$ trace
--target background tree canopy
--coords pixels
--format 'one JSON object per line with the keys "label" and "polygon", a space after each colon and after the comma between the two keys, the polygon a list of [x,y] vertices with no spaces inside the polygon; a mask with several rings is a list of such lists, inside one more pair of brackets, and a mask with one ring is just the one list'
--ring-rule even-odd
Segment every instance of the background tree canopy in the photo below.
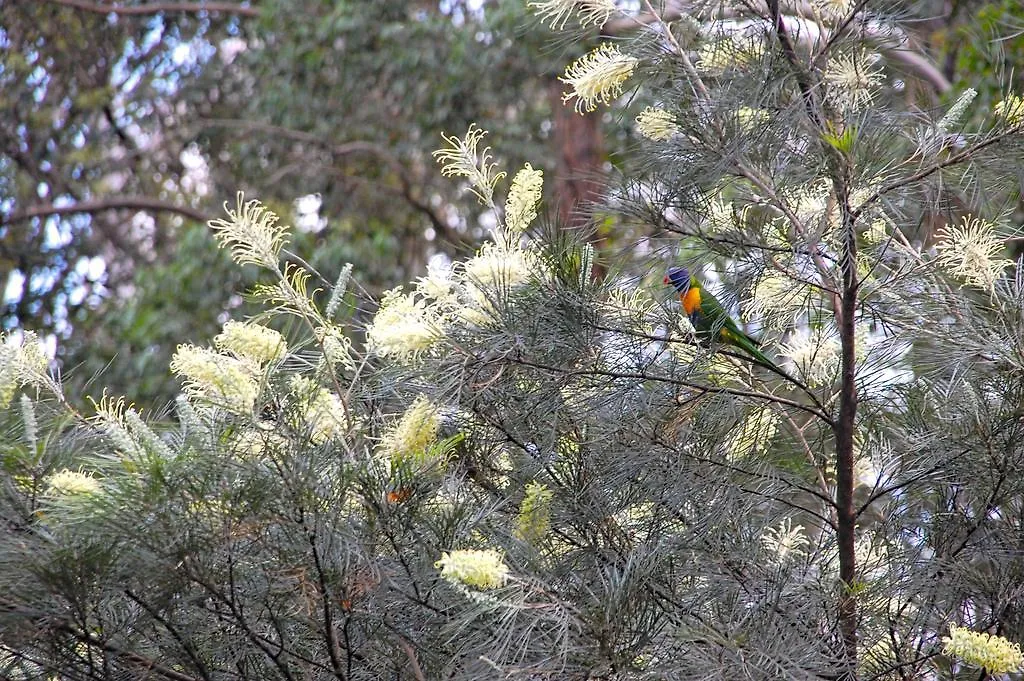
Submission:
{"label": "background tree canopy", "polygon": [[[237,191],[255,188],[285,215],[305,225],[304,252],[317,253],[313,263],[364,262],[364,285],[377,292],[422,270],[431,253],[453,253],[483,236],[476,211],[455,218],[460,189],[438,181],[427,154],[445,130],[462,130],[471,118],[485,124],[500,121],[509,159],[543,158],[542,122],[549,116],[543,63],[526,55],[539,43],[513,39],[527,23],[523,7],[492,7],[486,13],[454,3],[265,3],[256,8],[220,2],[165,12],[160,4],[105,7],[91,3],[23,2],[5,8],[3,87],[7,117],[3,129],[4,269],[7,281],[3,326],[55,330],[64,339],[76,328],[75,340],[60,344],[60,353],[77,378],[88,378],[118,353],[129,367],[152,358],[164,366],[174,346],[152,336],[141,346],[139,332],[154,314],[189,337],[207,335],[232,301],[235,275],[222,266],[194,267],[196,228]],[[144,389],[140,399],[171,395]],[[296,206],[294,200],[304,195],[318,198]],[[125,387],[130,378],[107,377]]]}

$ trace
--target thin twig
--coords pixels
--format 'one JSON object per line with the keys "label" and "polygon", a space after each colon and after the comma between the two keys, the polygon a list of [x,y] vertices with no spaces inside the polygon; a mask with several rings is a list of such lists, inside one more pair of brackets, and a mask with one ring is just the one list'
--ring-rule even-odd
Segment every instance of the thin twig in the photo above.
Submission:
{"label": "thin twig", "polygon": [[84,0],[48,0],[54,3],[93,13],[123,15],[151,15],[161,13],[184,13],[215,12],[250,17],[257,17],[261,14],[259,8],[228,2],[198,0],[194,2],[153,2],[141,5],[133,5],[109,4]]}
{"label": "thin twig", "polygon": [[11,224],[35,218],[82,213],[96,213],[110,210],[131,209],[146,211],[174,213],[199,222],[208,222],[212,217],[200,210],[188,206],[149,197],[139,196],[135,197],[112,197],[80,200],[67,205],[44,204],[30,207],[0,216],[0,224]]}

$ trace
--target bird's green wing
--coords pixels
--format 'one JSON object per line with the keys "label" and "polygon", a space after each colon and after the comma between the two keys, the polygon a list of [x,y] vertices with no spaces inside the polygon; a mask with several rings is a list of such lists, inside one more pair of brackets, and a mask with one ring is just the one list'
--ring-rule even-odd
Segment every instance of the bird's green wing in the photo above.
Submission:
{"label": "bird's green wing", "polygon": [[759,350],[759,342],[741,330],[714,295],[702,287],[700,291],[701,295],[700,316],[694,327],[699,331],[710,335],[721,342],[740,348],[759,362],[770,367],[778,366]]}
{"label": "bird's green wing", "polygon": [[724,331],[733,336],[745,336],[756,348],[757,342],[745,334],[737,325],[714,295],[702,286],[700,292],[700,318],[695,326],[699,331],[720,333]]}

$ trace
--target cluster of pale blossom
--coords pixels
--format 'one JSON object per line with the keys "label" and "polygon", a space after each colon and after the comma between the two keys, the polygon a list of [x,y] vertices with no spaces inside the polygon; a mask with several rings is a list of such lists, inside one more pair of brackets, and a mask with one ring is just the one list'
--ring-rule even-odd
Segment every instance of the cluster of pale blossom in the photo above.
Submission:
{"label": "cluster of pale blossom", "polygon": [[643,136],[653,141],[667,141],[680,131],[679,127],[671,113],[663,109],[647,106],[635,119],[638,132]]}
{"label": "cluster of pale blossom", "polygon": [[284,452],[288,451],[289,441],[281,434],[272,430],[261,428],[249,428],[238,431],[231,441],[231,450],[234,455],[243,460],[257,461],[269,458]]}
{"label": "cluster of pale blossom", "polygon": [[185,379],[186,395],[214,403],[230,411],[242,414],[251,412],[259,392],[259,384],[264,365],[282,359],[288,350],[283,336],[275,330],[250,322],[228,321],[214,340],[215,349],[185,344],[179,345],[170,365],[172,372]]}
{"label": "cluster of pale blossom", "polygon": [[755,286],[751,296],[743,310],[743,318],[747,320],[758,320],[766,327],[783,327],[792,323],[794,317],[806,304],[808,297],[807,285],[776,272],[770,272],[762,276]]}
{"label": "cluster of pale blossom", "polygon": [[1018,125],[1024,122],[1024,97],[1011,93],[1006,98],[997,103],[993,111],[995,115],[1004,119],[1011,125]]}
{"label": "cluster of pale blossom", "polygon": [[964,627],[951,625],[949,636],[943,638],[943,653],[961,660],[967,664],[981,668],[993,676],[1020,671],[1024,666],[1024,658],[1020,645],[1012,642],[1001,636],[980,632],[976,632]]}
{"label": "cluster of pale blossom", "polygon": [[18,388],[28,385],[49,390],[55,395],[61,396],[60,386],[48,372],[49,360],[37,335],[30,331],[24,331],[19,337],[12,334],[7,336],[0,334],[0,408],[7,408]]}
{"label": "cluster of pale blossom", "polygon": [[336,366],[340,366],[350,371],[356,371],[357,365],[351,342],[341,329],[332,325],[317,328],[314,335],[320,343],[323,351],[321,366],[332,370]]}
{"label": "cluster of pale blossom", "polygon": [[704,71],[712,74],[716,74],[731,68],[740,68],[747,67],[761,60],[765,53],[766,48],[765,43],[760,36],[731,33],[706,42],[697,50],[697,65]]}
{"label": "cluster of pale blossom", "polygon": [[238,192],[236,199],[236,210],[231,210],[225,202],[224,207],[229,219],[215,219],[208,223],[220,247],[229,247],[232,258],[239,266],[249,263],[277,271],[280,251],[289,236],[288,227],[278,224],[279,217],[256,200],[245,202],[243,192]]}
{"label": "cluster of pale blossom", "polygon": [[493,549],[477,550],[469,549],[443,552],[441,557],[435,564],[443,578],[451,582],[480,589],[492,589],[502,587],[509,577],[509,570],[501,553]]}
{"label": "cluster of pale blossom", "polygon": [[93,495],[99,493],[102,489],[99,481],[89,473],[66,469],[48,476],[47,482],[47,494],[54,496],[66,496]]}
{"label": "cluster of pale blossom", "polygon": [[412,291],[404,293],[400,288],[385,292],[377,313],[367,329],[367,347],[378,356],[393,358],[401,363],[413,360],[436,345],[452,326],[485,326],[491,318],[495,303],[512,290],[528,281],[532,273],[537,272],[542,264],[531,249],[489,242],[480,248],[474,257],[453,266],[429,266],[427,276],[420,279]]}
{"label": "cluster of pale blossom", "polygon": [[287,345],[283,336],[277,331],[261,325],[249,322],[228,321],[224,324],[222,332],[214,337],[214,344],[219,350],[229,352],[239,357],[251,360],[261,365],[279,360],[287,353]]}
{"label": "cluster of pale blossom", "polygon": [[470,182],[470,189],[478,198],[480,202],[486,205],[493,203],[493,193],[497,183],[507,174],[497,170],[491,154],[490,147],[478,148],[487,131],[471,124],[465,136],[460,138],[442,133],[442,138],[448,145],[431,153],[440,165],[442,176],[449,177],[466,177]]}
{"label": "cluster of pale blossom", "polygon": [[807,383],[812,386],[828,382],[834,379],[840,363],[840,342],[836,335],[817,330],[810,333],[798,332],[780,347],[781,354],[790,360]]}
{"label": "cluster of pale blossom", "polygon": [[303,407],[303,418],[309,431],[309,438],[316,445],[341,435],[348,430],[349,416],[344,402],[337,394],[321,386],[311,379],[294,375],[291,382],[291,393]]}
{"label": "cluster of pale blossom", "polygon": [[[836,221],[831,183],[823,178],[787,192],[784,199],[787,207],[798,219],[804,226],[819,231],[835,226]],[[851,197],[852,202],[857,202]]]}
{"label": "cluster of pale blossom", "polygon": [[506,245],[510,247],[517,245],[517,241],[537,216],[538,206],[541,200],[543,188],[543,172],[534,168],[527,162],[524,167],[513,178],[505,206],[505,228],[504,233]]}
{"label": "cluster of pale blossom", "polygon": [[812,5],[814,9],[829,18],[838,18],[845,17],[854,6],[853,0],[813,0]]}
{"label": "cluster of pale blossom", "polygon": [[527,4],[537,15],[541,21],[549,23],[551,29],[562,30],[570,17],[575,15],[582,26],[592,25],[602,26],[616,10],[615,0],[532,0]]}
{"label": "cluster of pale blossom", "polygon": [[534,481],[526,485],[523,501],[521,502],[516,524],[516,536],[527,542],[535,544],[546,536],[551,526],[551,509],[553,497],[553,493],[546,485]]}
{"label": "cluster of pale blossom", "polygon": [[386,433],[381,443],[382,450],[389,457],[392,464],[405,462],[415,466],[427,463],[431,447],[437,442],[440,428],[440,408],[421,394],[403,414],[395,426]]}
{"label": "cluster of pale blossom", "polygon": [[[514,177],[506,200],[504,221],[495,231],[495,240],[484,244],[471,259],[452,265],[430,264],[427,276],[418,280],[414,289],[408,292],[398,288],[384,293],[377,313],[367,329],[367,344],[370,351],[381,357],[389,357],[401,362],[413,360],[435,346],[453,325],[486,325],[491,317],[495,303],[510,291],[528,281],[531,275],[539,270],[541,263],[533,250],[520,244],[524,232],[536,218],[543,189],[543,173],[527,164]],[[491,162],[489,149],[478,150],[480,140],[486,132],[472,125],[464,139],[444,135],[448,146],[433,153],[442,166],[442,175],[468,178],[473,192],[494,209],[493,194],[496,184],[506,173],[496,171],[496,164]]]}
{"label": "cluster of pale blossom", "polygon": [[428,301],[421,292],[403,293],[399,287],[386,292],[383,296],[376,315],[366,330],[367,348],[381,357],[394,357],[403,362],[417,356],[434,345],[443,335],[444,321],[433,308],[427,306]]}
{"label": "cluster of pale blossom", "polygon": [[259,393],[260,366],[248,358],[234,356],[208,348],[187,344],[178,346],[170,364],[171,371],[185,380],[184,386],[185,392],[190,398],[212,403],[229,411],[240,414],[248,414],[252,412]]}
{"label": "cluster of pale blossom", "polygon": [[[173,373],[183,378],[185,395],[190,399],[208,403],[238,414],[251,414],[260,393],[265,365],[282,359],[287,352],[287,344],[279,332],[257,324],[229,321],[215,340],[216,349],[180,344],[172,359],[170,367]],[[313,443],[318,444],[340,435],[347,430],[349,423],[348,414],[343,400],[336,394],[308,378],[293,375],[290,387],[291,396],[302,408],[303,418]],[[115,433],[121,421],[121,409],[98,409],[98,413],[105,418],[109,430]]]}
{"label": "cluster of pale blossom", "polygon": [[808,538],[802,525],[793,525],[791,518],[787,518],[778,525],[766,528],[761,537],[761,542],[766,551],[770,553],[776,563],[782,565],[796,561],[806,555],[809,542]]}
{"label": "cluster of pale blossom", "polygon": [[632,74],[639,63],[638,59],[621,53],[616,45],[604,43],[577,60],[568,67],[565,74],[558,79],[570,86],[571,90],[563,95],[563,102],[575,101],[575,110],[580,113],[592,112],[601,104],[607,104],[622,95],[624,83]]}
{"label": "cluster of pale blossom", "polygon": [[1005,249],[1004,241],[995,234],[996,224],[976,217],[966,216],[958,223],[948,224],[938,231],[939,241],[937,245],[938,254],[937,263],[952,276],[962,279],[968,284],[992,292],[996,282],[1012,261],[1001,257]]}
{"label": "cluster of pale blossom", "polygon": [[113,397],[105,392],[99,402],[90,399],[94,405],[96,413],[93,421],[97,427],[107,438],[121,456],[128,457],[136,455],[157,455],[166,460],[172,460],[174,456],[169,445],[162,439],[145,423],[137,410],[122,397]]}
{"label": "cluster of pale blossom", "polygon": [[736,111],[736,120],[740,131],[746,134],[753,134],[768,124],[770,120],[770,113],[765,109],[746,106],[741,106]]}
{"label": "cluster of pale blossom", "polygon": [[840,55],[832,58],[827,65],[824,76],[827,86],[826,95],[833,104],[843,109],[858,110],[866,108],[873,101],[876,89],[884,80],[881,69],[876,66],[878,60],[877,56],[863,51],[853,54]]}

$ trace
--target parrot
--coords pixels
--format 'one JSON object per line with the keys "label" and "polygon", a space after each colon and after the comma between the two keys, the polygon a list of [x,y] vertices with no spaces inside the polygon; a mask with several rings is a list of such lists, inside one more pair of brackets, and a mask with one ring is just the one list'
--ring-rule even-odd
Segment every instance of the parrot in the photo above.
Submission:
{"label": "parrot", "polygon": [[672,285],[680,297],[684,311],[696,330],[699,339],[710,342],[716,338],[721,342],[741,349],[759,363],[769,368],[781,371],[778,366],[759,350],[759,341],[742,331],[715,297],[703,288],[697,278],[691,275],[686,267],[672,267],[667,272],[663,280],[666,285]]}

